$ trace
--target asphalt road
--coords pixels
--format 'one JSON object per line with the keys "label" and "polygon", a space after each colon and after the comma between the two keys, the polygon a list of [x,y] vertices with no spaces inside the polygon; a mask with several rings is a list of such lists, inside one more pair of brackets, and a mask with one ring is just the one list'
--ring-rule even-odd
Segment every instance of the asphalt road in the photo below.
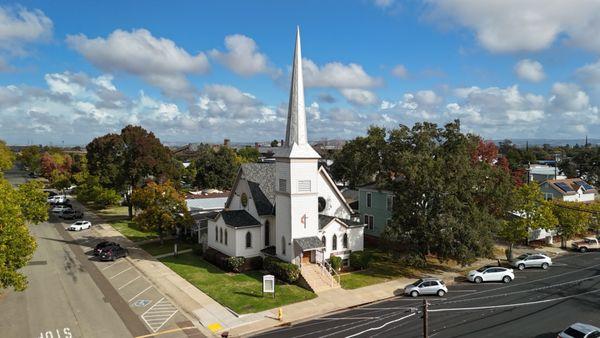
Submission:
{"label": "asphalt road", "polygon": [[[93,236],[91,230],[74,233],[64,231],[68,224],[52,215],[48,222],[30,226],[30,230],[38,243],[38,247],[29,265],[21,270],[28,276],[29,286],[24,292],[6,291],[0,295],[0,337],[30,337],[53,338],[90,337],[135,337],[161,333],[161,337],[168,338],[201,336],[196,329],[183,329],[193,326],[167,298],[141,277],[126,259],[120,259],[115,262],[99,262],[89,254],[90,249],[102,239]],[[4,174],[13,185],[25,183],[24,172],[14,170]]]}
{"label": "asphalt road", "polygon": [[409,297],[396,297],[389,300],[341,312],[257,335],[258,337],[423,337],[423,322],[421,313],[415,313],[414,309],[422,307],[424,298],[429,301],[429,337],[525,337],[550,338],[574,322],[584,322],[600,327],[600,252],[591,252],[585,254],[573,253],[554,259],[555,265],[545,271],[540,269],[528,269],[524,271],[516,271],[516,279],[509,284],[495,283],[473,284],[466,282],[451,286],[446,298],[424,297],[414,299]]}

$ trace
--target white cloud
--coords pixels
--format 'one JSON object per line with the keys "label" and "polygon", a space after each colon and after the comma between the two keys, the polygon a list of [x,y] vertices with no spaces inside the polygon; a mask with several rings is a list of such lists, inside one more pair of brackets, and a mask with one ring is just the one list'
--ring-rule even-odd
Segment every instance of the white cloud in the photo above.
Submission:
{"label": "white cloud", "polygon": [[182,48],[177,46],[173,41],[165,38],[156,38],[148,31],[143,28],[129,32],[117,29],[106,38],[99,37],[91,39],[82,34],[78,35],[68,35],[67,40],[68,44],[80,53],[94,65],[107,72],[122,72],[138,76],[153,85],[158,87],[167,95],[173,97],[183,97],[189,99],[193,97],[195,90],[188,81],[186,76],[190,74],[201,74],[209,71],[209,64],[206,56],[203,52],[193,56]]}
{"label": "white cloud", "polygon": [[273,74],[277,72],[268,66],[268,59],[265,54],[258,52],[258,47],[253,39],[243,35],[238,34],[234,35],[230,35],[225,38],[225,45],[228,51],[226,52],[221,52],[217,50],[212,50],[210,53],[211,56],[226,66],[238,75],[249,76],[261,73],[269,73]]}
{"label": "white cloud", "polygon": [[596,39],[600,31],[600,2],[593,0],[580,0],[575,3],[561,0],[492,0],[485,1],[475,0],[427,0],[432,10],[430,14],[432,21],[441,22],[446,18],[459,25],[473,30],[479,43],[488,50],[495,52],[535,51],[547,48],[559,37],[564,36],[568,42],[600,53],[600,40]]}
{"label": "white cloud", "polygon": [[392,75],[393,75],[399,78],[403,78],[403,79],[408,77],[408,71],[404,65],[400,64],[397,64],[392,70]]}
{"label": "white cloud", "polygon": [[520,79],[532,82],[539,82],[545,79],[545,76],[542,64],[538,61],[527,59],[520,60],[515,66],[514,70],[517,75]]}
{"label": "white cloud", "polygon": [[586,85],[599,89],[600,89],[600,59],[594,63],[587,64],[580,68],[576,70],[576,75],[578,79]]}
{"label": "white cloud", "polygon": [[352,104],[362,106],[371,105],[377,102],[378,98],[374,93],[368,90],[347,88],[348,89],[340,89],[340,93]]}
{"label": "white cloud", "polygon": [[343,64],[339,62],[331,62],[319,67],[311,60],[303,58],[303,69],[304,83],[306,87],[321,87],[344,88],[371,88],[382,84],[381,78],[375,78],[366,73],[362,66],[354,63],[347,64]]}
{"label": "white cloud", "polygon": [[26,42],[32,42],[50,38],[52,33],[53,25],[52,21],[41,11],[36,9],[31,11],[27,9],[23,8],[14,9],[14,8],[0,6],[0,45],[6,47]]}

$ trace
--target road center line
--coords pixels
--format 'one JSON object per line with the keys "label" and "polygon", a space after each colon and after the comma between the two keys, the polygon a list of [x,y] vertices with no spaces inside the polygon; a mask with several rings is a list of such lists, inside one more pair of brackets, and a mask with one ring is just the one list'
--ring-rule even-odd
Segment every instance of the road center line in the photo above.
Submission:
{"label": "road center line", "polygon": [[412,313],[412,314],[393,320],[382,325],[378,327],[370,328],[368,329],[349,336],[346,336],[346,338],[351,338],[362,334],[367,332],[372,331],[378,330],[383,328],[390,324],[400,321],[413,316],[417,314],[416,313]]}

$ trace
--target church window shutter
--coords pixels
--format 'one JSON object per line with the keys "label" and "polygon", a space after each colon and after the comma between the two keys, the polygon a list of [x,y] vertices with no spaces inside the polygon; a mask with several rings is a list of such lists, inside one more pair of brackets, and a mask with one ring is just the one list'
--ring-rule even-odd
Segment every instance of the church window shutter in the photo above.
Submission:
{"label": "church window shutter", "polygon": [[279,191],[282,192],[287,192],[287,183],[285,179],[279,179]]}
{"label": "church window shutter", "polygon": [[334,234],[332,238],[332,251],[333,251],[337,250],[337,235]]}
{"label": "church window shutter", "polygon": [[311,181],[309,180],[299,180],[298,183],[298,191],[301,192],[311,192]]}
{"label": "church window shutter", "polygon": [[249,230],[246,234],[246,248],[251,248],[252,246],[252,235],[250,231]]}

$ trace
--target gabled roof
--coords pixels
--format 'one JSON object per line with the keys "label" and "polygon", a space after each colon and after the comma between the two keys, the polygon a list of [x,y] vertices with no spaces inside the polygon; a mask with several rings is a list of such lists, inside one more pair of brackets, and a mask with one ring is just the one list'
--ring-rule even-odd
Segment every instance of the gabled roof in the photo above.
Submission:
{"label": "gabled roof", "polygon": [[294,243],[303,251],[305,251],[324,248],[325,246],[321,240],[317,237],[316,236],[312,236],[310,237],[298,238],[294,239]]}
{"label": "gabled roof", "polygon": [[345,226],[349,228],[356,227],[364,227],[365,225],[364,223],[336,217],[325,215],[319,215],[319,230],[323,229],[329,224],[335,220],[336,220]]}
{"label": "gabled roof", "polygon": [[[550,187],[558,192],[563,195],[575,195],[580,188],[583,187],[583,193],[586,194],[597,193],[596,189],[583,180],[579,178],[574,178],[570,179],[546,180],[541,184],[547,183]],[[587,189],[586,187],[592,187]]]}
{"label": "gabled roof", "polygon": [[261,225],[261,223],[245,210],[223,210],[219,215],[219,217],[222,217],[225,224],[229,225],[236,228],[247,227],[252,227]]}
{"label": "gabled roof", "polygon": [[332,179],[327,170],[324,166],[322,166],[318,168],[318,172],[322,174],[325,178],[325,180],[329,185],[334,194],[337,195],[340,200],[342,204],[346,209],[351,216],[354,212],[343,195],[337,187],[335,183]]}
{"label": "gabled roof", "polygon": [[[274,210],[273,206],[275,201],[275,163],[246,163],[241,166],[231,192],[235,192],[239,180],[243,178],[248,182],[253,201],[259,215],[270,215],[274,214]],[[234,194],[231,194],[225,205],[228,209]]]}

